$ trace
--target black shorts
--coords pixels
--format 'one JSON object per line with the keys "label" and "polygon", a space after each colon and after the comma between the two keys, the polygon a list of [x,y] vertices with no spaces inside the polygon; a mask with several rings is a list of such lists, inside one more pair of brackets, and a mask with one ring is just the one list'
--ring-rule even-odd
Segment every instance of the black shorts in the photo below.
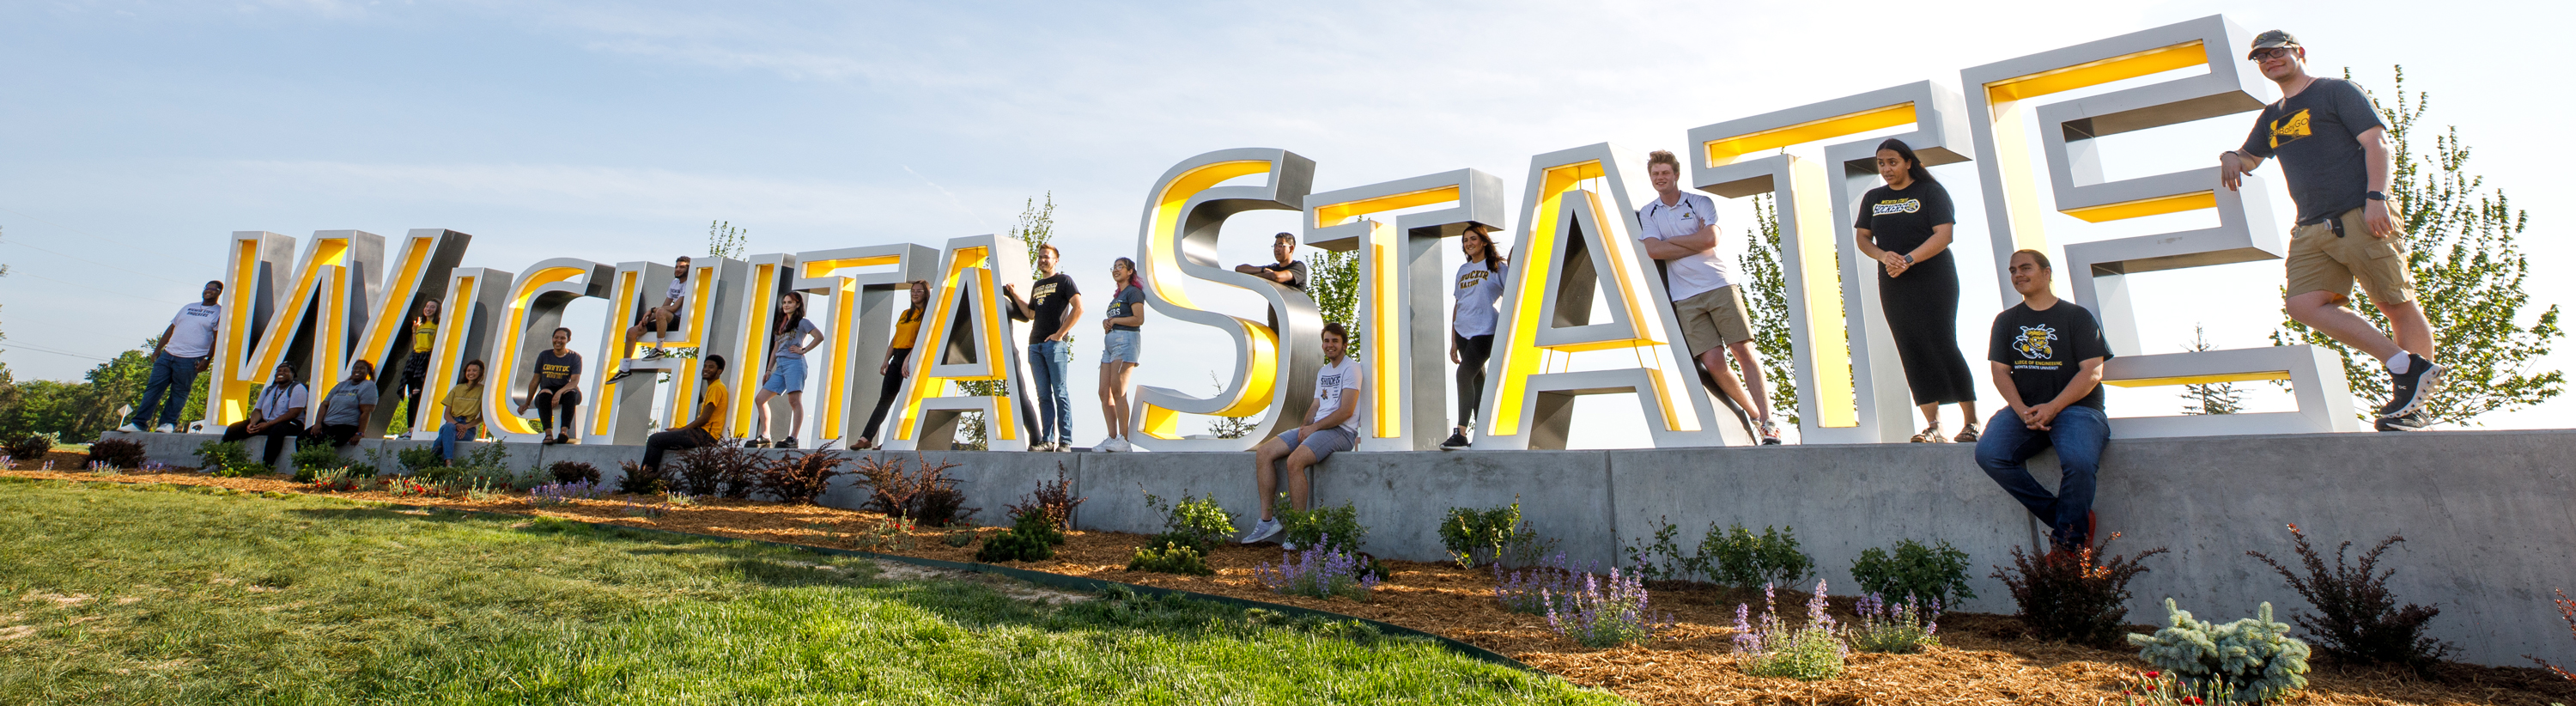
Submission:
{"label": "black shorts", "polygon": [[[668,332],[676,333],[685,330],[683,326],[685,307],[674,311],[667,329]],[[650,307],[639,312],[634,321],[634,326],[650,330],[650,313],[655,307]]]}

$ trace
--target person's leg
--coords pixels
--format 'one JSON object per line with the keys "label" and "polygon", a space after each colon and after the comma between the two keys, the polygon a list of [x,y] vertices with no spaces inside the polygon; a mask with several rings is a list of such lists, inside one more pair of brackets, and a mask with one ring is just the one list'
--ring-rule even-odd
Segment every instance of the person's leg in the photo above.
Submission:
{"label": "person's leg", "polygon": [[221,443],[231,443],[245,440],[252,435],[248,432],[249,421],[246,420],[227,426],[220,440]]}
{"label": "person's leg", "polygon": [[2087,533],[2089,525],[2087,519],[2092,510],[2100,460],[2109,436],[2108,419],[2102,411],[2083,406],[2068,407],[2053,420],[2047,433],[2050,443],[2057,449],[2061,468],[2061,478],[2056,496],[2054,541],[2065,547],[2089,546],[2092,539]]}
{"label": "person's leg", "polygon": [[792,391],[786,394],[787,402],[791,412],[791,422],[785,436],[790,439],[794,439],[802,427],[803,413],[801,398],[801,391]]}
{"label": "person's leg", "polygon": [[873,446],[877,441],[880,427],[900,392],[906,374],[905,365],[911,349],[894,349],[886,368],[888,372],[881,376],[880,394],[858,440]]}
{"label": "person's leg", "polygon": [[578,407],[582,400],[579,390],[567,387],[556,395],[556,400],[559,405],[560,436],[567,441],[580,438],[576,431],[578,424]]}
{"label": "person's leg", "polygon": [[676,429],[654,433],[647,437],[643,466],[658,472],[664,455],[668,450],[691,448],[693,440],[689,429]]}
{"label": "person's leg", "polygon": [[175,426],[183,413],[198,414],[197,410],[183,410],[189,402],[194,390],[194,382],[199,374],[198,362],[205,358],[180,358],[174,363],[169,386],[160,409],[159,420],[160,424]]}
{"label": "person's leg", "polygon": [[432,441],[432,448],[437,451],[440,457],[445,460],[452,461],[455,457],[457,426],[453,421],[443,423]]}
{"label": "person's leg", "polygon": [[1939,404],[1919,404],[1917,408],[1929,426],[1938,426],[1939,422]]}
{"label": "person's leg", "polygon": [[1069,343],[1060,341],[1051,344],[1051,355],[1048,366],[1051,370],[1051,385],[1056,434],[1053,438],[1054,443],[1069,447],[1073,438],[1072,426],[1073,416],[1070,404],[1069,381],[1069,368],[1072,357],[1072,349]]}
{"label": "person's leg", "polygon": [[284,424],[272,425],[263,431],[266,440],[262,459],[263,465],[272,467],[291,439],[300,439],[304,434],[303,428],[299,423],[289,422]]}
{"label": "person's leg", "polygon": [[1041,341],[1027,345],[1025,349],[1033,384],[1036,390],[1037,415],[1032,424],[1035,433],[1031,440],[1032,444],[1050,444],[1054,439],[1056,415],[1056,399],[1051,390],[1056,377],[1050,369],[1051,358],[1049,342]]}
{"label": "person's leg", "polygon": [[1726,363],[1726,349],[1722,346],[1710,348],[1698,354],[1698,359],[1705,368],[1710,380],[1714,381],[1717,386],[1717,392],[1733,402],[1739,408],[1751,414],[1755,408],[1738,378]]}
{"label": "person's leg", "polygon": [[1112,402],[1109,421],[1113,426],[1115,438],[1128,440],[1133,433],[1133,420],[1130,416],[1133,412],[1128,391],[1132,373],[1138,364],[1130,362],[1109,363],[1108,386]]}
{"label": "person's leg", "polygon": [[[155,356],[144,390],[133,412],[122,422],[148,431],[156,412],[156,407],[175,378],[172,361],[176,358],[164,352]],[[185,403],[187,388],[183,386],[178,396],[170,405],[173,411]]]}
{"label": "person's leg", "polygon": [[1742,374],[1743,384],[1746,394],[1751,400],[1751,406],[1747,408],[1755,413],[1758,420],[1771,420],[1770,403],[1768,399],[1766,381],[1752,340],[1746,339],[1732,343],[1727,346]]}
{"label": "person's leg", "polygon": [[2332,292],[2313,291],[2290,296],[2285,302],[2288,315],[2295,320],[2325,334],[2333,340],[2363,351],[2377,361],[2395,356],[2404,349],[2384,335],[2368,321],[2342,304],[2343,297]]}
{"label": "person's leg", "polygon": [[[756,394],[752,407],[755,411],[755,424],[752,429],[752,437],[756,439],[765,439],[769,438],[770,420],[767,403],[777,395],[773,390],[770,382],[765,382]],[[772,379],[776,378],[773,372]]]}
{"label": "person's leg", "polygon": [[2048,447],[2050,438],[2044,433],[2029,429],[2010,408],[2000,410],[1989,422],[1989,427],[1977,443],[1975,454],[1976,462],[2000,486],[2022,504],[2035,516],[2055,529],[2057,497],[2039,485],[2027,470],[2025,461]]}
{"label": "person's leg", "polygon": [[1286,456],[1282,474],[1286,476],[1291,507],[1300,511],[1308,511],[1312,507],[1310,469],[1318,461],[1311,438],[1307,444],[1302,444]]}
{"label": "person's leg", "polygon": [[540,424],[537,428],[541,436],[551,439],[554,433],[555,409],[561,390],[549,391],[541,389],[531,402],[538,412]]}
{"label": "person's leg", "polygon": [[1486,379],[1486,368],[1490,357],[1493,335],[1469,337],[1457,337],[1456,344],[1460,353],[1460,360],[1456,374],[1458,405],[1457,426],[1461,431],[1472,427],[1480,410],[1481,398]]}
{"label": "person's leg", "polygon": [[1289,454],[1291,447],[1288,441],[1296,437],[1294,430],[1280,436],[1265,440],[1255,448],[1255,471],[1258,494],[1259,519],[1266,522],[1273,519],[1273,506],[1278,487],[1276,472],[1278,462]]}
{"label": "person's leg", "polygon": [[2374,304],[2389,320],[2395,336],[2396,343],[2404,350],[2429,360],[2435,360],[2435,341],[2427,318],[2421,307],[2414,301],[2395,302],[2374,300]]}

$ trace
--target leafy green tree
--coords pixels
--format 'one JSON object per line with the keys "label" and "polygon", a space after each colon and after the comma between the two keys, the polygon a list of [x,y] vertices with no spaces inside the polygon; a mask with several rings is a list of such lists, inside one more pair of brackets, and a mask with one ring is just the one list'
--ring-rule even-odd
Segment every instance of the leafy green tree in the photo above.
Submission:
{"label": "leafy green tree", "polygon": [[[2446,385],[2423,407],[2433,419],[2467,425],[2480,415],[2539,404],[2564,392],[2563,372],[2534,368],[2561,336],[2558,305],[2551,305],[2526,320],[2524,309],[2532,304],[2523,284],[2530,268],[2515,241],[2528,225],[2529,213],[2513,207],[2502,190],[2488,188],[2482,177],[2465,170],[2471,152],[2455,125],[2433,135],[2430,152],[2420,151],[2416,127],[2429,108],[2429,94],[2406,92],[2402,66],[2394,68],[2394,104],[2373,97],[2393,146],[2392,203],[2408,243],[2408,263],[2414,275],[2420,304],[2436,336],[2435,358],[2451,368]],[[2334,351],[2343,357],[2346,378],[2357,391],[2388,390],[2388,377],[2383,365],[2287,317],[2271,337],[2276,345],[2307,343]],[[2383,331],[2389,328],[2385,316],[2361,296],[2351,306]]]}
{"label": "leafy green tree", "polygon": [[1360,357],[1361,343],[1365,333],[1357,316],[1361,281],[1358,250],[1340,252],[1317,250],[1307,260],[1310,271],[1308,295],[1314,301],[1323,321],[1342,324],[1349,333],[1346,356],[1356,359]]}
{"label": "leafy green tree", "polygon": [[1768,195],[1755,197],[1754,210],[1758,228],[1747,230],[1747,248],[1739,263],[1752,281],[1746,289],[1746,304],[1751,310],[1755,347],[1760,357],[1775,412],[1791,426],[1800,422],[1800,410],[1785,279],[1782,261],[1776,202]]}
{"label": "leafy green tree", "polygon": [[[2232,382],[2185,385],[2183,414],[2191,415],[2235,414],[2241,412],[2244,393]],[[2186,350],[2192,352],[2212,351],[2213,346],[2209,343],[2201,326],[2196,323],[2194,341]]]}
{"label": "leafy green tree", "polygon": [[732,226],[728,221],[711,221],[708,239],[708,255],[737,259],[742,258],[748,245],[747,229]]}

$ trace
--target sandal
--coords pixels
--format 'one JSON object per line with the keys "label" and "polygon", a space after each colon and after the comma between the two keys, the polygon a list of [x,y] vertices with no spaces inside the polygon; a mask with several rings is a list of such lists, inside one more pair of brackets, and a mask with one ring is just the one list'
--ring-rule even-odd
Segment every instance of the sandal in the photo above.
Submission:
{"label": "sandal", "polygon": [[1939,424],[1935,423],[1928,426],[1921,432],[1910,439],[1912,443],[1950,443],[1949,439],[1943,434]]}
{"label": "sandal", "polygon": [[1972,423],[1965,426],[1962,432],[1952,439],[1958,443],[1975,443],[1981,438],[1981,432],[1980,427],[1976,424]]}

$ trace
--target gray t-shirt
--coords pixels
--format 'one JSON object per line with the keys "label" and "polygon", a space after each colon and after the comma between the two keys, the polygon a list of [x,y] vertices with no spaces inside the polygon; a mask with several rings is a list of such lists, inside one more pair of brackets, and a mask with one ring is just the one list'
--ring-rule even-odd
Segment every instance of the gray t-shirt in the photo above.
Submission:
{"label": "gray t-shirt", "polygon": [[329,391],[325,401],[328,407],[321,420],[322,424],[343,425],[353,425],[360,422],[360,405],[376,405],[379,398],[379,391],[374,381],[345,380]]}
{"label": "gray t-shirt", "polygon": [[773,336],[773,357],[779,359],[790,359],[803,360],[803,354],[796,349],[806,340],[807,334],[819,334],[819,330],[810,319],[800,318],[794,327],[788,330],[779,332]]}
{"label": "gray t-shirt", "polygon": [[2356,136],[2385,125],[2365,94],[2351,81],[2317,77],[2305,90],[2265,108],[2242,149],[2248,154],[2264,158],[2278,158],[2289,191],[2297,208],[2297,224],[2312,224],[2364,205],[2367,188],[2367,156]]}
{"label": "gray t-shirt", "polygon": [[1454,293],[1453,329],[1458,336],[1469,337],[1493,335],[1497,324],[1498,312],[1495,305],[1502,291],[1504,276],[1508,269],[1507,263],[1502,271],[1489,270],[1484,259],[1463,263],[1457,272]]}

